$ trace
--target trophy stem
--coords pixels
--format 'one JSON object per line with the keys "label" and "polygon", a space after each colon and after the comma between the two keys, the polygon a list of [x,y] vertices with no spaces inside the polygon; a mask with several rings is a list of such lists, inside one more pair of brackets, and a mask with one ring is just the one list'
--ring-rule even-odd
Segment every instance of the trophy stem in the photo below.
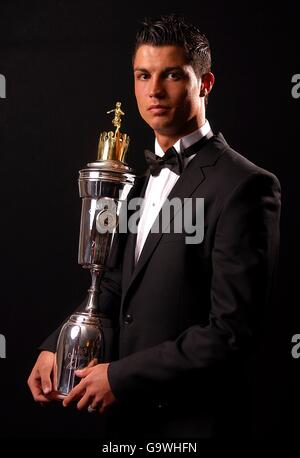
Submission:
{"label": "trophy stem", "polygon": [[99,313],[98,304],[98,300],[100,281],[102,277],[103,271],[103,269],[99,269],[98,265],[96,269],[94,266],[91,270],[91,274],[92,280],[90,288],[88,290],[88,297],[87,304],[85,308],[85,311],[90,315],[98,314]]}

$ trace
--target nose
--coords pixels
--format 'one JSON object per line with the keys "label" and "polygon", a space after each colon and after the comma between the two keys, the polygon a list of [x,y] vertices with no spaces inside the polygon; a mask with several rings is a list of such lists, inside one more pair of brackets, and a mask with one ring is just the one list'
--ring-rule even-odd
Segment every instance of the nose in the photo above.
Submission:
{"label": "nose", "polygon": [[164,93],[164,89],[161,81],[160,78],[156,77],[158,78],[153,77],[151,80],[151,83],[149,89],[149,97],[152,98],[159,98],[163,97]]}

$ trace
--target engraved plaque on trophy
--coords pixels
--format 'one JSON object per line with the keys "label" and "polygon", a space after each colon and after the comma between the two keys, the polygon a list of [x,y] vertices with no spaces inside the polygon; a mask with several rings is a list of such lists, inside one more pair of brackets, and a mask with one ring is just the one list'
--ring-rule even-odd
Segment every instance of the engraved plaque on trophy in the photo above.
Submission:
{"label": "engraved plaque on trophy", "polygon": [[110,253],[113,241],[118,229],[118,217],[122,206],[135,182],[136,176],[124,161],[129,143],[129,137],[120,131],[122,111],[120,102],[117,101],[115,109],[108,111],[114,113],[113,123],[115,131],[104,132],[100,133],[97,161],[87,164],[85,169],[79,170],[79,191],[82,203],[78,261],[83,267],[91,272],[91,285],[88,291],[88,298],[83,311],[73,313],[62,328],[58,339],[54,377],[54,397],[60,399],[67,395],[79,381],[75,374],[75,370],[85,367],[98,360],[102,342],[101,320],[98,303],[99,287],[106,263]]}

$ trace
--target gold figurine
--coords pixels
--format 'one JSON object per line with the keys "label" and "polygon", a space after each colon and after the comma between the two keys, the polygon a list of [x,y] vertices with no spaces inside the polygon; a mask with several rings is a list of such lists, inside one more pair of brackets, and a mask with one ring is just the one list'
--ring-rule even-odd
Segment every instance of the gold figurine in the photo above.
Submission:
{"label": "gold figurine", "polygon": [[101,160],[124,161],[126,152],[128,148],[129,142],[129,136],[125,133],[120,133],[121,121],[122,121],[121,116],[126,115],[121,109],[121,102],[116,102],[115,108],[111,110],[107,111],[107,114],[114,112],[114,117],[112,123],[116,128],[115,132],[110,131],[108,132],[102,132],[100,135],[98,147],[98,156],[97,161]]}
{"label": "gold figurine", "polygon": [[115,135],[116,135],[120,128],[121,124],[121,116],[125,114],[121,109],[121,102],[117,102],[116,105],[115,109],[114,109],[107,111],[107,115],[108,114],[114,111],[115,115],[112,121],[113,124],[116,128]]}

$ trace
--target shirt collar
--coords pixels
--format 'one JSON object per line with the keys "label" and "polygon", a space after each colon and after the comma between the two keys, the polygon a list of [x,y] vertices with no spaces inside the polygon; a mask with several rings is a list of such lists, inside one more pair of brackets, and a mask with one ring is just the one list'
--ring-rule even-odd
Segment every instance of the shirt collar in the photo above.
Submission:
{"label": "shirt collar", "polygon": [[[198,141],[207,134],[210,130],[211,129],[208,120],[206,120],[203,126],[193,132],[192,133],[185,136],[180,139],[173,145],[177,152],[180,153],[185,149]],[[157,140],[156,138],[155,141],[155,154],[161,157],[165,154],[164,153]]]}

